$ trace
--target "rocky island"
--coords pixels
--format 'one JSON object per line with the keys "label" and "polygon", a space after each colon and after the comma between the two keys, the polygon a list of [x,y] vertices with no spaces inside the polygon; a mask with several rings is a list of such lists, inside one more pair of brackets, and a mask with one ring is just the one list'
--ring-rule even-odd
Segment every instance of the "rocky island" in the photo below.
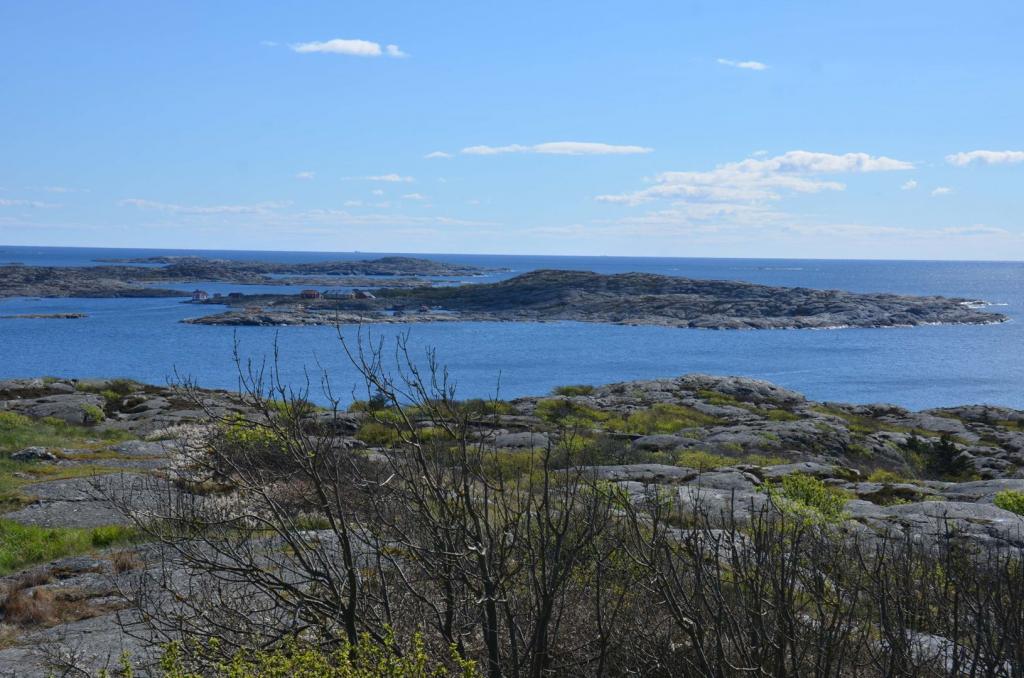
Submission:
{"label": "rocky island", "polygon": [[977,300],[778,287],[723,280],[702,280],[643,273],[605,275],[583,271],[538,270],[495,283],[409,289],[378,289],[372,293],[302,299],[286,295],[255,295],[224,301],[232,311],[184,321],[204,325],[311,325],[364,322],[512,321],[523,322],[573,321],[709,329],[819,329],[849,327],[889,327],[937,324],[985,324],[1006,321],[1005,316],[980,310]]}
{"label": "rocky island", "polygon": [[183,291],[159,288],[160,284],[218,282],[239,284],[280,285],[407,287],[429,285],[428,277],[448,278],[480,275],[488,271],[478,267],[417,258],[393,256],[367,260],[350,260],[292,264],[193,257],[160,257],[107,260],[108,265],[76,267],[42,267],[18,265],[0,266],[0,297],[180,297],[187,296]]}

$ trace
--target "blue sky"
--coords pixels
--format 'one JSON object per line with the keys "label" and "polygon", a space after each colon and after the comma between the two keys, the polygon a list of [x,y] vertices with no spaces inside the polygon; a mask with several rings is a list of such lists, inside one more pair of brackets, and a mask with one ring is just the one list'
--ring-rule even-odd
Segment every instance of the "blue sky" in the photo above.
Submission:
{"label": "blue sky", "polygon": [[1024,259],[1024,5],[1018,2],[442,2],[7,2],[0,5],[0,244],[368,251],[861,258]]}

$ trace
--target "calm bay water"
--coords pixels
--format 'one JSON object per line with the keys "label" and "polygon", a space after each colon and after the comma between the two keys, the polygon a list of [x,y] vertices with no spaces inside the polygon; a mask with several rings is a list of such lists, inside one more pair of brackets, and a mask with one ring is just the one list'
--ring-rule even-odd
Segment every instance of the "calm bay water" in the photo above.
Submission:
{"label": "calm bay water", "polygon": [[[805,393],[814,399],[854,402],[889,402],[915,408],[982,402],[1024,408],[1024,262],[929,262],[440,255],[411,255],[489,267],[507,267],[513,271],[474,279],[488,282],[538,268],[582,269],[606,273],[637,271],[791,286],[914,294],[938,294],[986,300],[1012,320],[1001,325],[870,329],[755,331],[710,331],[572,323],[455,323],[374,326],[368,331],[387,338],[408,330],[417,355],[431,345],[456,378],[462,398],[493,395],[499,383],[502,398],[545,393],[555,386],[570,383],[602,383],[700,372],[760,377]],[[234,388],[238,383],[231,353],[236,337],[243,356],[259,360],[270,356],[276,338],[286,379],[298,385],[308,372],[318,384],[318,363],[329,371],[335,390],[347,395],[355,384],[355,375],[341,351],[334,327],[246,328],[183,325],[178,320],[217,311],[220,307],[196,307],[177,299],[17,299],[0,299],[0,314],[83,312],[90,316],[81,320],[0,319],[0,378],[36,376],[101,377],[121,376],[162,384],[177,371],[211,387]],[[39,265],[92,265],[95,258],[199,254],[212,257],[282,261],[373,258],[376,254],[0,247],[0,261]],[[209,284],[208,291],[245,290],[245,286]],[[356,328],[342,328],[352,338]]]}

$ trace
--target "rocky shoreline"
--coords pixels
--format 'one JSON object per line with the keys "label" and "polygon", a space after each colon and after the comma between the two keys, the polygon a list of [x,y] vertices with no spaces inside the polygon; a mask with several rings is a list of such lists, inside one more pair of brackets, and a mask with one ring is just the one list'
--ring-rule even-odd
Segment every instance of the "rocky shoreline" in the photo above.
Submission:
{"label": "rocky shoreline", "polygon": [[282,295],[258,295],[220,301],[233,309],[227,312],[183,321],[203,325],[326,325],[340,323],[392,323],[470,321],[546,322],[569,321],[707,329],[828,329],[852,327],[903,327],[944,324],[988,324],[1006,321],[1006,316],[978,309],[984,303],[968,299],[856,293],[833,290],[775,287],[732,281],[701,280],[641,273],[610,275],[573,271],[539,270],[496,283],[412,289],[382,289],[367,297],[304,299]]}
{"label": "rocky shoreline", "polygon": [[42,267],[18,265],[0,265],[0,297],[66,297],[89,298],[132,297],[189,297],[187,292],[162,288],[160,284],[219,282],[243,285],[276,285],[413,287],[432,284],[423,278],[436,277],[445,278],[483,275],[488,270],[477,267],[408,257],[385,257],[369,260],[285,264],[281,263],[226,260],[197,257],[155,257],[142,259],[104,260],[109,265],[80,267]]}
{"label": "rocky shoreline", "polygon": [[67,313],[42,313],[24,314],[0,315],[0,319],[80,319],[88,317],[88,314],[77,312],[69,312]]}

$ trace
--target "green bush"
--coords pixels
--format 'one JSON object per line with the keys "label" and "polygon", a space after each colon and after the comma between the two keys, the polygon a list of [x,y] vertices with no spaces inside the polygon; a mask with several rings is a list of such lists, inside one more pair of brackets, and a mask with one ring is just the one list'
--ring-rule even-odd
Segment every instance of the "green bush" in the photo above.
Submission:
{"label": "green bush", "polygon": [[595,390],[592,385],[586,385],[580,384],[578,385],[568,385],[556,387],[553,391],[553,395],[568,396],[584,396],[592,394]]}
{"label": "green bush", "polygon": [[220,425],[221,432],[226,442],[232,445],[265,449],[279,447],[282,443],[280,435],[269,426],[251,421],[241,415],[234,415]]}
{"label": "green bush", "polygon": [[28,417],[14,412],[4,411],[0,411],[0,432],[12,432],[30,426],[32,420]]}
{"label": "green bush", "polygon": [[508,415],[515,414],[515,409],[506,401],[486,399],[470,399],[460,403],[461,412],[474,418],[487,418],[499,415]]}
{"label": "green bush", "polygon": [[701,389],[697,391],[698,397],[711,404],[721,406],[742,406],[742,403],[732,396],[723,393],[708,389]]}
{"label": "green bush", "polygon": [[483,678],[475,662],[461,658],[453,647],[445,659],[431,657],[419,633],[412,638],[411,647],[400,654],[392,637],[387,638],[383,645],[375,643],[365,634],[354,646],[346,642],[334,650],[328,650],[291,640],[269,650],[238,651],[229,662],[220,662],[201,671],[186,669],[180,642],[168,645],[161,660],[162,678],[447,678]]}
{"label": "green bush", "polygon": [[695,468],[699,471],[711,470],[726,466],[730,466],[738,462],[734,459],[720,455],[713,454],[702,450],[690,450],[680,454],[676,461],[676,465],[686,467]]}
{"label": "green bush", "polygon": [[271,400],[267,401],[267,409],[271,412],[285,419],[300,418],[310,416],[318,410],[317,406],[310,402],[305,400],[296,398],[291,400]]}
{"label": "green bush", "polygon": [[367,421],[362,424],[357,432],[355,437],[359,440],[369,445],[380,446],[387,446],[397,444],[401,439],[400,433],[393,426],[375,421]]}
{"label": "green bush", "polygon": [[612,418],[611,414],[564,399],[548,399],[539,401],[535,408],[535,415],[548,422],[568,427],[593,427]]}
{"label": "green bush", "polygon": [[838,522],[846,517],[844,507],[848,497],[843,491],[827,485],[815,477],[798,473],[783,477],[779,485],[769,487],[768,492],[776,506],[784,512],[815,522]]}
{"label": "green bush", "polygon": [[104,411],[95,405],[87,404],[82,406],[83,418],[83,422],[87,425],[94,425],[103,422],[106,418]]}
{"label": "green bush", "polygon": [[890,470],[882,469],[876,469],[869,475],[867,479],[869,482],[882,483],[900,483],[905,482],[905,478],[898,473]]}
{"label": "green bush", "polygon": [[994,498],[994,504],[1000,508],[1020,515],[1024,515],[1024,492],[1015,490],[1004,490],[996,494]]}

